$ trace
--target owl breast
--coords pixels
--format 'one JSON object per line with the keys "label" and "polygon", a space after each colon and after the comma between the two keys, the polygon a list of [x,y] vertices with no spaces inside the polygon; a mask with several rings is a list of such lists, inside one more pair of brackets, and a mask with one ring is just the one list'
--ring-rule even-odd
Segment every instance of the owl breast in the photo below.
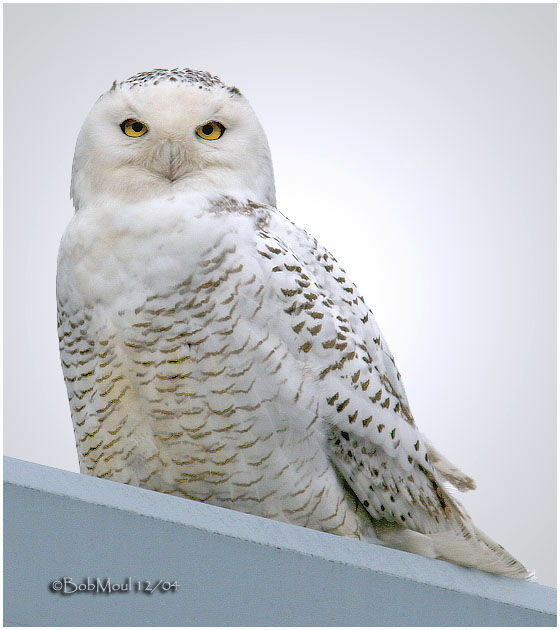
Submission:
{"label": "owl breast", "polygon": [[347,489],[329,460],[326,431],[319,413],[319,398],[313,383],[317,375],[303,357],[293,355],[275,328],[274,297],[259,259],[256,235],[263,216],[224,209],[212,213],[200,208],[189,212],[173,204],[163,212],[152,209],[148,219],[140,212],[92,223],[89,218],[70,227],[60,251],[58,285],[59,333],[62,364],[69,397],[81,469],[83,473],[348,536],[373,537],[369,517]]}

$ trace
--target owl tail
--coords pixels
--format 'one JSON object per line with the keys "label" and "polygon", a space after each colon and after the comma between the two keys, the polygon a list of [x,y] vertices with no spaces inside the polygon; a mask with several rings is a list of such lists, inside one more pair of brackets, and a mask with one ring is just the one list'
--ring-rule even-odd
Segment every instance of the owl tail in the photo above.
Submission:
{"label": "owl tail", "polygon": [[466,524],[459,522],[449,523],[447,528],[427,533],[421,533],[389,523],[378,523],[375,528],[377,535],[387,546],[432,558],[446,560],[460,565],[514,578],[528,580],[534,580],[534,573],[530,572],[517,560],[503,548],[470,522]]}
{"label": "owl tail", "polygon": [[439,558],[451,561],[464,566],[476,568],[488,572],[515,578],[529,580],[534,579],[534,574],[530,572],[504,548],[489,537],[478,528],[474,527],[470,533],[465,527],[460,534],[453,531],[435,533],[430,535]]}
{"label": "owl tail", "polygon": [[476,489],[476,484],[474,480],[463,472],[438,451],[428,439],[424,435],[422,436],[427,448],[428,454],[433,465],[444,481],[451,483],[454,487],[463,492]]}

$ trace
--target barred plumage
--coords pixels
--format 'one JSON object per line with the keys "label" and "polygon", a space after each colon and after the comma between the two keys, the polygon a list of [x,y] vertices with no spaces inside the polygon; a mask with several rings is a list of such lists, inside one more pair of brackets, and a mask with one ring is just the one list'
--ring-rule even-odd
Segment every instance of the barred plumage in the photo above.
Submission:
{"label": "barred plumage", "polygon": [[[147,85],[134,79],[120,84],[99,100],[84,127],[105,123],[106,112],[121,108],[120,119],[142,116],[152,135],[145,142],[118,147],[93,176],[88,133],[78,142],[72,185],[78,209],[62,240],[57,283],[60,348],[82,472],[325,531],[358,538],[517,577],[528,577],[525,568],[477,529],[444,482],[465,491],[475,483],[441,456],[417,429],[394,360],[369,308],[333,256],[275,209],[272,169],[264,134],[244,98],[203,77],[205,90],[197,90],[196,73],[186,72],[189,80],[178,86],[173,73],[158,71],[163,79]],[[208,145],[193,136],[196,125],[219,118],[231,132],[222,144]],[[185,167],[182,177],[168,174],[172,154]],[[121,138],[107,123],[108,154]],[[169,143],[182,145],[174,154],[160,150]]]}

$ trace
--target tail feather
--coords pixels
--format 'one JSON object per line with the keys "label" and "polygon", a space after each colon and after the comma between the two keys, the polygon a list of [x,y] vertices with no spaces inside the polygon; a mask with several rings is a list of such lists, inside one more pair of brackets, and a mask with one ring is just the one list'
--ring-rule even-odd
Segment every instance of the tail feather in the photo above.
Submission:
{"label": "tail feather", "polygon": [[375,530],[377,535],[387,546],[432,558],[446,560],[460,565],[514,578],[528,580],[534,579],[534,574],[530,572],[517,560],[502,547],[477,528],[471,533],[466,530],[448,529],[428,534],[424,534],[407,529],[391,523],[376,524]]}
{"label": "tail feather", "polygon": [[476,483],[472,478],[464,473],[452,463],[443,455],[423,436],[423,438],[427,448],[428,454],[434,467],[444,480],[450,483],[462,492],[476,489]]}
{"label": "tail feather", "polygon": [[414,531],[397,524],[384,521],[376,521],[375,530],[378,537],[387,546],[422,555],[426,557],[441,559],[465,566],[496,574],[524,580],[534,580],[534,573],[530,572],[504,548],[475,526],[461,504],[456,498],[445,492],[445,500],[448,508],[447,521],[434,526],[429,526],[422,532]]}
{"label": "tail feather", "polygon": [[451,531],[434,533],[430,535],[434,543],[438,557],[455,562],[464,566],[476,568],[488,572],[526,580],[532,577],[531,573],[517,560],[500,545],[495,542],[479,529],[475,527],[472,534],[466,531],[460,532]]}

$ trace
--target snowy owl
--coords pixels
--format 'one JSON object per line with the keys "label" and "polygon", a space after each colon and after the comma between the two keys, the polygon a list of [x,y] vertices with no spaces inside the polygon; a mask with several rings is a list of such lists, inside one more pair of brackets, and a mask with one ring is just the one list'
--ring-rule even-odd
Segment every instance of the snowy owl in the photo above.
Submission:
{"label": "snowy owl", "polygon": [[475,487],[473,480],[456,468],[421,434],[413,419],[399,372],[370,309],[335,258],[309,234],[292,223],[276,207],[272,163],[265,133],[243,94],[205,71],[156,69],[116,83],[97,100],[80,130],[73,163],[71,193],[76,211],[62,238],[58,260],[57,299],[61,359],[82,473],[108,479],[514,577],[529,578],[526,568],[476,527],[449,487],[464,491]]}

